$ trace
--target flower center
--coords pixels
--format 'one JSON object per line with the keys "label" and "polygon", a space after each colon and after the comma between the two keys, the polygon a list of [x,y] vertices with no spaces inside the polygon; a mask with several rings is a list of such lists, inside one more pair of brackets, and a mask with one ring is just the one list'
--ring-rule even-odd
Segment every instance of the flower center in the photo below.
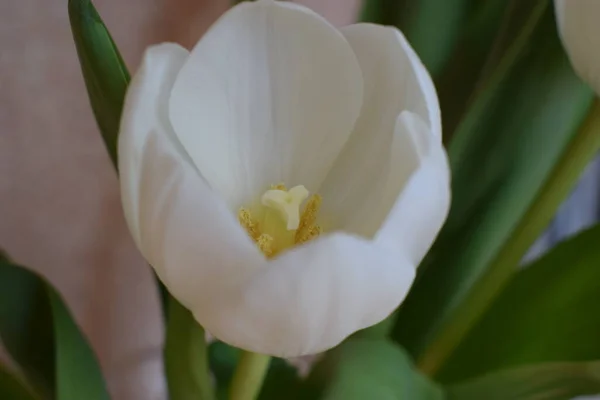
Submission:
{"label": "flower center", "polygon": [[[322,231],[321,227],[316,223],[317,216],[321,203],[321,197],[317,194],[310,196],[308,191],[303,185],[295,186],[288,191],[284,185],[279,184],[266,191],[261,198],[262,207],[253,214],[246,208],[241,208],[238,213],[238,218],[240,223],[264,254],[268,257],[272,257],[279,253],[283,250],[309,241],[319,236]],[[300,211],[302,204],[308,198],[302,212]]]}

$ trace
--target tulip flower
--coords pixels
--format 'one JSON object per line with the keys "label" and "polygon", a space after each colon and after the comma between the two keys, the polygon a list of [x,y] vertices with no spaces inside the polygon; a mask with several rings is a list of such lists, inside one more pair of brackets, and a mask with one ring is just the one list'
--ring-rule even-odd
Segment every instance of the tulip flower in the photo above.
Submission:
{"label": "tulip flower", "polygon": [[581,78],[591,85],[597,93],[600,93],[600,26],[598,22],[600,18],[600,2],[596,0],[555,0],[555,10],[560,36],[574,68]]}
{"label": "tulip flower", "polygon": [[249,351],[285,357],[317,353],[332,347],[354,332],[382,321],[403,301],[413,281],[417,267],[434,240],[448,213],[450,195],[448,163],[442,143],[439,104],[430,76],[399,30],[370,24],[353,25],[338,30],[314,12],[293,3],[261,0],[237,5],[220,18],[190,52],[170,42],[149,48],[129,87],[122,119],[118,150],[123,204],[128,225],[136,244],[173,296],[192,312],[197,322],[218,339]]}

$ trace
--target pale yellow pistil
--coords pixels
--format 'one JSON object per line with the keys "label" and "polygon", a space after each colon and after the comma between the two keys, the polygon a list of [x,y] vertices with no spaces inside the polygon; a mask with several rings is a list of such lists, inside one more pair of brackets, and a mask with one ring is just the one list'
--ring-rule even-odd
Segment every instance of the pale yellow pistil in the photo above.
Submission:
{"label": "pale yellow pistil", "polygon": [[[271,257],[285,249],[297,244],[301,244],[316,238],[322,231],[321,227],[316,224],[317,216],[321,203],[321,197],[316,194],[309,197],[309,193],[304,186],[300,185],[287,190],[284,185],[279,184],[266,191],[261,198],[261,202],[264,207],[264,215],[260,223],[246,208],[240,208],[238,215],[239,221],[260,249],[267,257]],[[301,204],[308,198],[302,213],[300,213]]]}

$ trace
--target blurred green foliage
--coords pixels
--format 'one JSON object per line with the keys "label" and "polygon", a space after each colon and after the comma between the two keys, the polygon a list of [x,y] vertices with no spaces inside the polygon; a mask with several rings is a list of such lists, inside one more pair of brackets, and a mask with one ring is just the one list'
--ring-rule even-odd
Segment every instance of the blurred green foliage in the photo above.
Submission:
{"label": "blurred green foliage", "polygon": [[[12,262],[5,256],[0,256],[0,336],[7,350],[41,398],[60,400],[108,400],[109,396],[95,355],[67,309],[59,294],[44,280],[32,272]],[[4,380],[15,387],[15,380]]]}

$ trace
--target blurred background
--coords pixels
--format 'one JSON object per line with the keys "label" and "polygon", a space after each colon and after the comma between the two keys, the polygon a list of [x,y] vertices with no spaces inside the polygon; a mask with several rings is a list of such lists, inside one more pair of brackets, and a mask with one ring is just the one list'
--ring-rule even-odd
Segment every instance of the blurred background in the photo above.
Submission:
{"label": "blurred background", "polygon": [[[0,172],[0,245],[18,261],[39,271],[61,290],[98,355],[115,400],[162,399],[165,393],[160,360],[161,355],[162,331],[159,326],[158,297],[148,268],[134,248],[123,221],[116,177],[100,138],[90,109],[70,31],[65,0],[0,1]],[[130,69],[134,71],[146,46],[163,41],[175,41],[190,47],[231,2],[227,0],[95,0],[96,7],[110,30]],[[536,257],[550,244],[591,224],[598,216],[598,206],[600,163],[595,162],[589,168],[581,182],[546,233],[533,248],[528,257]],[[354,22],[360,7],[360,0],[296,0],[318,11],[337,26]]]}

